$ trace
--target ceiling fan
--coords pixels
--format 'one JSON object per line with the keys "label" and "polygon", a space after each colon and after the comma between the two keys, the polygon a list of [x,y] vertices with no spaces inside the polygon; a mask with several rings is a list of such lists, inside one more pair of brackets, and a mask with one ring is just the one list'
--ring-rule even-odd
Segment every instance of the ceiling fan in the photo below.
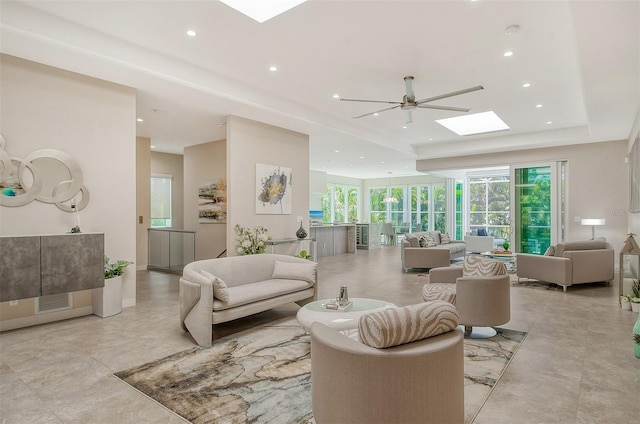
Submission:
{"label": "ceiling fan", "polygon": [[406,123],[412,123],[412,115],[411,111],[417,108],[435,109],[462,112],[468,112],[471,110],[467,108],[451,107],[425,104],[434,101],[484,89],[481,85],[476,86],[424,99],[416,101],[413,84],[414,80],[414,76],[405,76],[404,78],[406,89],[406,93],[403,97],[402,102],[394,101],[365,100],[361,99],[349,99],[341,98],[340,101],[379,103],[391,104],[396,105],[373,112],[353,117],[353,119],[357,119],[393,109],[400,108],[406,112]]}

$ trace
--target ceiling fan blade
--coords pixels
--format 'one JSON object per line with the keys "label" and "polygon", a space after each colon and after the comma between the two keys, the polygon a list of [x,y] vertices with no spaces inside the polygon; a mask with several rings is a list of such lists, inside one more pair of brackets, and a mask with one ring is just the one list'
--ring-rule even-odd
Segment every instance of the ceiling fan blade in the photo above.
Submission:
{"label": "ceiling fan blade", "polygon": [[480,85],[448,93],[420,100],[415,103],[419,104],[433,101],[451,97],[467,93],[484,89],[484,87]]}
{"label": "ceiling fan blade", "polygon": [[412,114],[411,110],[406,110],[406,124],[411,124],[413,122],[412,119]]}
{"label": "ceiling fan blade", "polygon": [[406,90],[406,94],[407,98],[410,102],[415,100],[414,85],[414,77],[412,76],[405,76],[404,78]]}
{"label": "ceiling fan blade", "polygon": [[377,103],[394,104],[398,104],[398,105],[402,104],[402,102],[392,101],[383,101],[375,100],[355,99],[348,99],[340,98],[340,101],[360,102]]}
{"label": "ceiling fan blade", "polygon": [[378,113],[393,109],[400,107],[400,105],[396,105],[398,106],[394,106],[380,110],[373,112],[357,116],[356,116],[351,119],[357,119],[368,116]]}
{"label": "ceiling fan blade", "polygon": [[469,112],[470,110],[469,108],[465,108],[453,107],[444,106],[430,105],[421,104],[416,106],[416,107],[421,108],[433,109],[444,110],[452,111],[465,112]]}

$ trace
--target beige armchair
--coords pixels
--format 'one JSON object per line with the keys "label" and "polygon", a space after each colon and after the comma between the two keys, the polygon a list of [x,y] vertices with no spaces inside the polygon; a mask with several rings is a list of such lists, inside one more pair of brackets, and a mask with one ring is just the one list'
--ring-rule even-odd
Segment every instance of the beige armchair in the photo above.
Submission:
{"label": "beige armchair", "polygon": [[608,282],[609,286],[614,277],[614,250],[610,244],[603,240],[588,240],[575,242],[560,242],[553,250],[553,256],[528,254],[517,254],[517,273],[518,279],[525,278],[554,283],[563,287],[565,293],[568,287],[575,284],[598,282]]}
{"label": "beige armchair", "polygon": [[430,283],[424,285],[422,294],[425,301],[430,301],[438,299],[446,300],[455,305],[458,311],[460,324],[465,326],[465,336],[472,338],[489,338],[497,334],[493,326],[505,324],[510,321],[510,279],[507,274],[505,265],[501,262],[476,256],[467,256],[462,267],[447,267],[431,269],[429,273]]}
{"label": "beige armchair", "polygon": [[402,345],[381,349],[372,347],[350,338],[316,321],[311,328],[312,401],[314,418],[317,424],[339,423],[343,424],[356,423],[462,423],[464,419],[464,386],[463,337],[460,329]]}

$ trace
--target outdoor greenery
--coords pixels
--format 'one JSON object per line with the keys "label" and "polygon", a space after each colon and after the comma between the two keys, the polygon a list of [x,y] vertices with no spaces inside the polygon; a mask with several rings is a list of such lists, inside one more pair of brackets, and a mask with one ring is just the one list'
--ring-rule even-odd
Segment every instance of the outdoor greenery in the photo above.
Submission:
{"label": "outdoor greenery", "polygon": [[329,223],[337,221],[342,222],[352,222],[358,219],[358,210],[359,188],[350,186],[332,184],[328,184],[326,192],[322,199],[323,221]]}

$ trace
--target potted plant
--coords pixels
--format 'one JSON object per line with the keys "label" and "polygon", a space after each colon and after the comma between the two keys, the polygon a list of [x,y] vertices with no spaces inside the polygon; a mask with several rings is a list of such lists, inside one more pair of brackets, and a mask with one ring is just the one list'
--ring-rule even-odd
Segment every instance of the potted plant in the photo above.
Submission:
{"label": "potted plant", "polygon": [[301,250],[296,256],[297,257],[309,260],[313,260],[312,256],[308,254],[309,253],[305,250]]}
{"label": "potted plant", "polygon": [[631,297],[630,301],[631,305],[631,310],[634,312],[640,313],[640,297]]}
{"label": "potted plant", "polygon": [[640,358],[640,333],[635,333],[634,335],[633,333],[634,347],[634,353],[636,358]]}
{"label": "potted plant", "polygon": [[635,279],[633,280],[632,281],[632,287],[633,295],[630,300],[631,304],[631,308],[633,312],[639,312],[640,314],[640,280]]}
{"label": "potted plant", "polygon": [[627,295],[621,295],[620,298],[620,303],[623,310],[631,310],[631,304],[630,302],[631,296]]}
{"label": "potted plant", "polygon": [[93,290],[93,313],[103,318],[115,315],[122,311],[122,286],[123,282],[122,277],[125,268],[134,262],[123,260],[118,260],[111,263],[109,258],[105,255],[104,262],[104,269],[105,283],[104,287]]}

